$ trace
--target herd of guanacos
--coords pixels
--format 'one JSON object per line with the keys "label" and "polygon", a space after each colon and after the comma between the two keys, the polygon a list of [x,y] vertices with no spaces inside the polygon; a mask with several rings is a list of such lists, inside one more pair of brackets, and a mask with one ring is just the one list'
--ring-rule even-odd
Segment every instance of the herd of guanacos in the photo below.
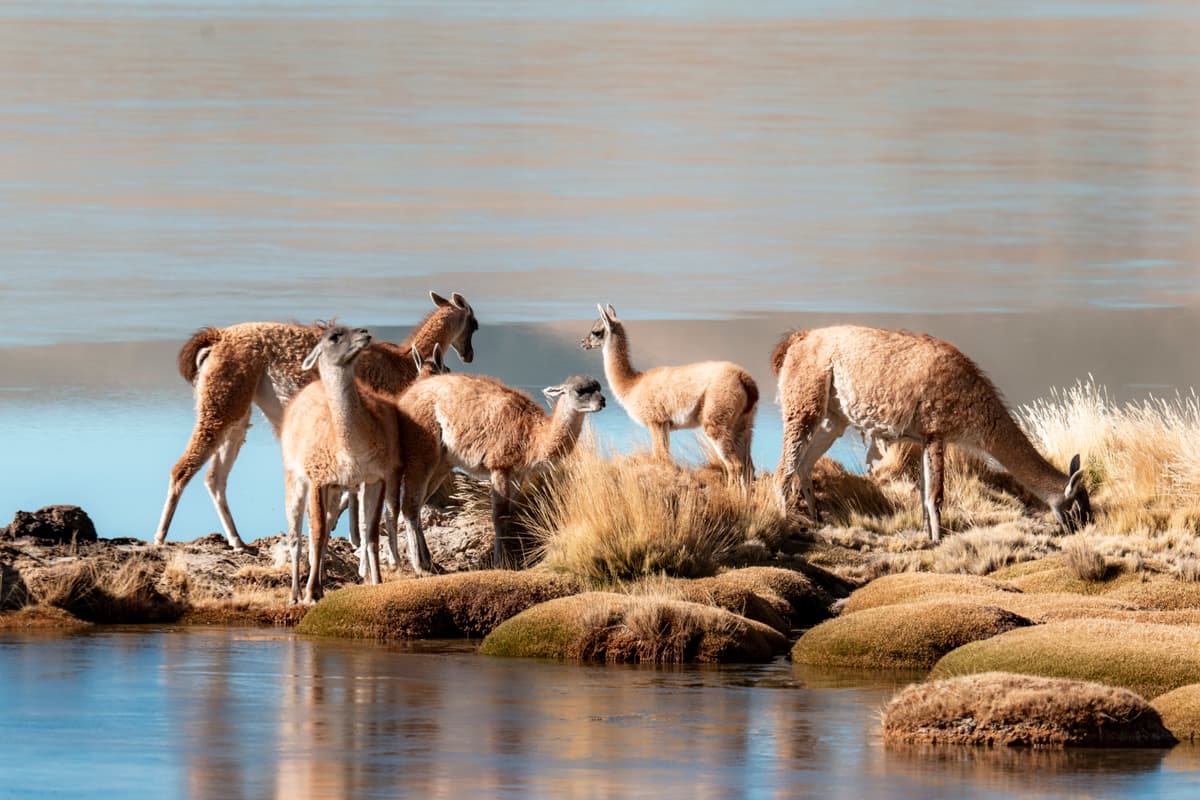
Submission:
{"label": "herd of guanacos", "polygon": [[[405,520],[409,561],[419,576],[436,571],[422,532],[419,510],[454,468],[490,480],[496,566],[516,564],[508,529],[514,490],[521,480],[556,463],[575,447],[585,415],[605,408],[600,382],[578,375],[543,390],[554,407],[549,416],[529,395],[489,377],[448,372],[442,358],[452,348],[466,364],[473,360],[472,337],[479,327],[472,307],[460,293],[446,298],[432,291],[433,310],[401,344],[373,340],[368,331],[334,324],[247,323],[199,330],[180,348],[178,370],[194,387],[197,420],[187,448],[174,467],[155,542],[163,544],[183,487],[210,461],[206,484],[232,548],[244,549],[226,500],[226,480],[247,432],[252,404],[259,407],[282,442],[292,579],[291,602],[313,603],[321,597],[323,556],[329,533],[342,509],[350,509],[350,537],[360,549],[361,573],[372,583],[380,582],[379,527],[386,529],[390,561],[398,564],[397,515]],[[1048,506],[1059,523],[1071,531],[1092,521],[1092,512],[1077,454],[1065,474],[1045,460],[1016,423],[989,378],[951,343],[926,335],[851,324],[787,332],[770,354],[783,421],[782,455],[773,479],[782,509],[789,509],[796,481],[812,518],[819,516],[810,473],[818,458],[852,425],[876,444],[908,440],[921,446],[920,485],[925,529],[935,542],[940,538],[944,453],[949,443],[991,456]],[[631,419],[650,430],[655,455],[669,459],[669,432],[696,427],[711,446],[730,480],[748,485],[753,479],[750,445],[759,390],[747,371],[732,362],[709,361],[637,371],[630,362],[628,333],[612,305],[604,305],[580,346],[601,351],[607,384]],[[300,597],[300,528],[307,509],[311,539],[307,585]]]}

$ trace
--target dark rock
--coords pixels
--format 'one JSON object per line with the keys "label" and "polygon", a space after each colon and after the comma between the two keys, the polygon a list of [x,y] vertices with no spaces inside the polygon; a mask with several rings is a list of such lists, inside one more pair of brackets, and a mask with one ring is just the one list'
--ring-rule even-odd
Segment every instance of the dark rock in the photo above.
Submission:
{"label": "dark rock", "polygon": [[97,535],[93,522],[84,510],[77,506],[69,505],[55,505],[45,507],[33,512],[17,511],[11,524],[0,531],[0,538],[17,539],[29,537],[43,541],[59,543],[84,542],[96,542]]}

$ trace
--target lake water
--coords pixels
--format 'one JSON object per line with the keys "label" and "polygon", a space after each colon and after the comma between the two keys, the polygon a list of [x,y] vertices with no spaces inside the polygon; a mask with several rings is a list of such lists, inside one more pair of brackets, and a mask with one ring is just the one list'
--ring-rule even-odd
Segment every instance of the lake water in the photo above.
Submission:
{"label": "lake water", "polygon": [[[428,310],[428,290],[466,293],[482,322],[472,367],[534,392],[575,372],[602,373],[598,355],[577,350],[600,301],[628,320],[638,367],[718,357],[745,365],[763,388],[753,458],[767,470],[779,459],[779,419],[766,358],[789,328],[854,320],[948,336],[988,371],[1015,405],[1092,376],[1120,399],[1190,390],[1200,373],[1200,47],[1200,7],[1185,1],[1058,0],[1053,3],[795,0],[632,3],[163,0],[14,0],[0,6],[0,525],[15,511],[59,502],[83,505],[104,536],[151,536],[173,464],[193,426],[192,396],[173,368],[177,348],[195,328],[258,319],[339,318],[397,340]],[[784,664],[746,670],[651,672],[489,662],[470,655],[308,642],[284,635],[163,632],[2,641],[1,707],[22,710],[15,743],[0,749],[0,792],[36,796],[58,779],[105,794],[302,795],[306,786],[395,794],[405,777],[424,794],[630,796],[689,786],[691,796],[788,796],[809,788],[837,796],[1135,795],[1180,792],[1180,753],[898,756],[873,739],[879,682],[818,691]],[[259,415],[230,481],[230,504],[246,538],[275,534],[284,526],[278,447]],[[170,536],[187,540],[219,528],[201,480],[186,490]],[[592,421],[603,442],[622,451],[649,440],[612,404]],[[859,468],[861,445],[848,437],[833,454]],[[50,762],[33,754],[67,748],[73,758]],[[695,457],[690,434],[674,445]]]}
{"label": "lake water", "polygon": [[1100,751],[963,750],[937,751],[884,748],[878,713],[895,690],[917,677],[913,674],[814,671],[779,660],[767,665],[671,669],[577,665],[483,657],[467,642],[425,642],[405,646],[312,639],[268,630],[107,630],[64,637],[0,635],[0,697],[9,734],[0,753],[1,797],[243,798],[410,797],[662,798],[907,797],[915,798],[1108,797],[1192,798],[1200,789],[1200,749]]}

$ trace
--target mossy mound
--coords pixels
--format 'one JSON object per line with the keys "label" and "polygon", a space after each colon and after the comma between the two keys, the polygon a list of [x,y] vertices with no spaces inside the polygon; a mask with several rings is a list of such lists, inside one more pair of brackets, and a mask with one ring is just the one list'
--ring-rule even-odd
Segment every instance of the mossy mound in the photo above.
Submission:
{"label": "mossy mound", "polygon": [[934,667],[930,677],[943,678],[967,674],[998,671],[1093,681],[1129,689],[1145,697],[1155,697],[1177,687],[1200,681],[1200,628],[1096,619],[1075,619],[1054,622],[1013,630],[995,637],[967,644],[947,654]]}
{"label": "mossy mound", "polygon": [[1096,580],[1086,580],[1079,577],[1075,570],[1065,564],[1035,571],[1022,576],[1010,578],[1009,583],[1026,593],[1072,593],[1090,595],[1105,594],[1129,584],[1138,582],[1142,579],[1135,573],[1129,571],[1118,561],[1109,559],[1102,577]]}
{"label": "mossy mound", "polygon": [[405,579],[376,586],[349,586],[328,594],[307,613],[297,628],[301,633],[349,638],[396,639],[419,638],[442,638],[485,635],[505,620],[536,604],[576,593],[580,588],[574,579],[542,570],[515,571],[487,570],[465,572],[422,578]]}
{"label": "mossy mound", "polygon": [[990,637],[1031,624],[1029,620],[998,607],[961,600],[948,600],[881,606],[831,619],[807,631],[794,645],[791,654],[793,662],[831,666],[885,669],[919,669],[932,667],[943,655],[967,643]]}
{"label": "mossy mound", "polygon": [[542,603],[504,622],[486,637],[480,651],[486,655],[632,663],[689,663],[764,662],[787,649],[787,638],[770,627],[719,608],[665,598],[591,592]]}
{"label": "mossy mound", "polygon": [[65,631],[77,630],[92,627],[90,623],[79,618],[60,608],[42,605],[31,605],[15,610],[0,612],[0,630],[10,631],[51,629]]}
{"label": "mossy mound", "polygon": [[1091,682],[993,672],[911,685],[896,695],[884,710],[884,739],[906,743],[1025,746],[1168,747],[1177,742],[1152,706],[1132,691]]}
{"label": "mossy mound", "polygon": [[[1065,592],[1057,593],[1040,593],[1007,592],[998,594],[986,600],[1039,623],[1057,620],[1088,618],[1102,619],[1113,618],[1139,610],[1137,606],[1118,599],[1101,596]],[[974,599],[984,602],[983,596]]]}
{"label": "mossy mound", "polygon": [[1055,570],[1065,566],[1065,559],[1059,552],[1040,558],[1010,564],[992,571],[988,576],[1001,581],[1013,581],[1019,578],[1050,570]]}
{"label": "mossy mound", "polygon": [[877,607],[925,600],[934,595],[950,595],[961,599],[969,596],[992,595],[997,592],[1019,592],[1016,587],[1008,583],[981,576],[954,574],[941,574],[922,572],[907,572],[883,576],[854,591],[847,601],[842,613],[847,614]]}
{"label": "mossy mound", "polygon": [[785,635],[791,630],[791,626],[778,606],[749,586],[735,585],[728,581],[723,581],[716,577],[695,579],[675,579],[668,582],[658,581],[653,582],[654,590],[651,594],[660,598],[677,600],[716,607],[764,624]]}
{"label": "mossy mound", "polygon": [[[717,583],[750,590],[768,602],[792,626],[808,626],[829,618],[831,614],[830,608],[836,595],[823,585],[819,573],[816,579],[810,575],[814,568],[799,571],[777,567],[759,566],[742,568],[721,573],[711,580]],[[833,575],[836,590],[837,578]]]}
{"label": "mossy mound", "polygon": [[1200,609],[1200,582],[1182,581],[1168,577],[1156,577],[1145,581],[1128,582],[1112,591],[1108,596],[1121,599],[1136,605],[1152,609],[1170,611],[1193,609]]}
{"label": "mossy mound", "polygon": [[1164,724],[1178,740],[1194,742],[1200,740],[1200,682],[1182,686],[1155,698],[1151,704],[1161,717]]}

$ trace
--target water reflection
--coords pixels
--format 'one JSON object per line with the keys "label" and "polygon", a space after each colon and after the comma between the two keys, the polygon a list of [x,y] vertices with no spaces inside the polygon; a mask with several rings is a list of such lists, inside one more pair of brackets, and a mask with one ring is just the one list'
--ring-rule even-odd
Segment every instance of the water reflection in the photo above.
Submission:
{"label": "water reflection", "polygon": [[481,657],[471,642],[425,642],[397,645],[303,639],[285,632],[184,629],[103,630],[70,637],[0,635],[0,702],[8,729],[21,732],[0,749],[4,790],[22,797],[45,785],[106,796],[219,798],[420,797],[605,798],[681,796],[701,798],[892,795],[917,797],[1108,796],[1146,792],[1169,797],[1193,797],[1197,762],[1194,748],[1169,751],[1050,751],[884,748],[878,713],[904,676],[833,674],[826,680],[782,661],[751,667],[659,669],[578,665]]}

